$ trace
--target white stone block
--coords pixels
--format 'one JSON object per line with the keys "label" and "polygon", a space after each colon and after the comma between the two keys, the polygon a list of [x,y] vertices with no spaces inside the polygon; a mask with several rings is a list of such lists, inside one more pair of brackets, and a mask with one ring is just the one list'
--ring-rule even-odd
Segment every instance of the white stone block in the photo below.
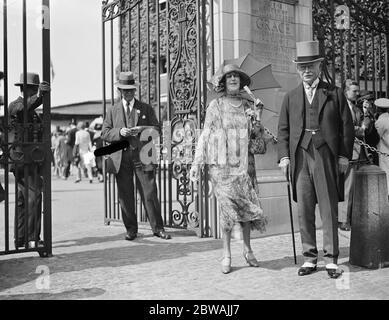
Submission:
{"label": "white stone block", "polygon": [[222,56],[221,51],[221,42],[222,41],[218,40],[214,42],[214,61],[216,66],[219,66],[221,63],[222,62],[221,57]]}
{"label": "white stone block", "polygon": [[252,14],[251,0],[234,0],[233,3],[234,12],[244,13],[248,14]]}
{"label": "white stone block", "polygon": [[311,24],[312,22],[312,12],[311,8],[299,6],[298,5],[295,9],[295,19],[296,23],[307,24]]}
{"label": "white stone block", "polygon": [[219,13],[220,9],[220,2],[223,0],[214,0],[213,3],[213,7],[214,13]]}
{"label": "white stone block", "polygon": [[231,59],[235,58],[234,55],[234,41],[230,40],[223,40],[221,44],[221,49],[220,53],[221,53],[220,57],[221,61],[225,60],[226,59]]}
{"label": "white stone block", "polygon": [[253,44],[251,41],[241,40],[235,40],[234,43],[234,55],[235,57],[239,57],[244,55],[248,53],[252,53],[253,49]]}
{"label": "white stone block", "polygon": [[232,40],[234,37],[234,21],[233,14],[229,13],[222,13],[221,16],[220,23],[220,27],[221,39],[223,39]]}
{"label": "white stone block", "polygon": [[252,25],[252,16],[247,14],[239,13],[235,13],[234,16],[234,39],[238,39],[243,40],[252,41],[252,31],[251,33]]}
{"label": "white stone block", "polygon": [[234,12],[233,1],[235,0],[220,0],[219,7],[220,5],[220,9],[218,9],[222,12],[232,13]]}
{"label": "white stone block", "polygon": [[303,41],[308,41],[313,40],[313,36],[312,25],[296,24],[296,42]]}
{"label": "white stone block", "polygon": [[220,14],[218,13],[216,14],[214,14],[214,39],[215,41],[220,40],[221,36],[220,16]]}
{"label": "white stone block", "polygon": [[312,0],[299,0],[297,6],[303,6],[312,8]]}

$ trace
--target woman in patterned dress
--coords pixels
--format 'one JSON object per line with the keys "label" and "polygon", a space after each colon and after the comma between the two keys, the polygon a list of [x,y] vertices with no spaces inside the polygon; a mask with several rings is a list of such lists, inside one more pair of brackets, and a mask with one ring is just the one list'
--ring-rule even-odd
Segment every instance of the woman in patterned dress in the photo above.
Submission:
{"label": "woman in patterned dress", "polygon": [[223,273],[229,273],[231,269],[231,251],[230,244],[233,225],[237,222],[241,224],[243,236],[243,255],[246,261],[251,266],[258,268],[259,264],[253,253],[250,243],[250,229],[256,229],[264,232],[267,221],[260,203],[255,172],[254,153],[263,153],[266,145],[262,125],[257,121],[253,121],[254,112],[252,103],[242,97],[240,93],[243,87],[250,84],[250,77],[235,65],[225,65],[215,84],[215,90],[224,92],[220,97],[211,101],[207,110],[204,127],[199,139],[191,169],[190,176],[192,181],[197,181],[202,165],[209,164],[209,173],[214,186],[215,195],[219,203],[220,221],[223,233],[223,257],[221,265]]}

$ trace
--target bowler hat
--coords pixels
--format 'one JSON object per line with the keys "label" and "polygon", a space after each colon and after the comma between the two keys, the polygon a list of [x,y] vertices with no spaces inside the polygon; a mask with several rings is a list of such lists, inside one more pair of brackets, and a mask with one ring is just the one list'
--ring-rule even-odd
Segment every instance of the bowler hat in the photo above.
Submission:
{"label": "bowler hat", "polygon": [[380,108],[385,108],[385,109],[389,108],[389,99],[387,98],[378,98],[380,99],[376,99],[374,102],[375,105]]}
{"label": "bowler hat", "polygon": [[135,82],[134,76],[133,72],[129,71],[131,72],[120,72],[118,81],[114,84],[120,89],[137,89],[138,83]]}
{"label": "bowler hat", "polygon": [[4,77],[4,74],[1,70],[0,72],[0,79],[1,81]]}
{"label": "bowler hat", "polygon": [[[28,73],[26,75],[27,79],[26,84],[32,86],[39,86],[40,82],[39,75],[35,73],[26,72]],[[24,80],[24,75],[22,72],[20,76],[20,81],[19,83],[15,83],[15,86],[23,86]]]}
{"label": "bowler hat", "polygon": [[241,69],[236,65],[234,64],[228,64],[224,65],[220,73],[215,74],[212,80],[211,81],[214,85],[214,90],[218,92],[219,91],[225,90],[225,78],[227,74],[234,72],[238,73],[240,78],[240,89],[241,89],[245,86],[249,86],[251,82],[251,80],[249,76]]}
{"label": "bowler hat", "polygon": [[324,58],[320,56],[319,49],[319,42],[317,41],[305,41],[301,42],[296,42],[296,59],[292,61],[297,64],[318,62],[324,60]]}

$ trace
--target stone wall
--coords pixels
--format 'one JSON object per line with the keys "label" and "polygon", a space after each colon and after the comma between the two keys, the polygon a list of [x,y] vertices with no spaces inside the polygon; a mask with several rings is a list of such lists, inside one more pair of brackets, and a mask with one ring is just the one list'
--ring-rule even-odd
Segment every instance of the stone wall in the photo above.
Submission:
{"label": "stone wall", "polygon": [[[312,0],[282,0],[277,1],[271,0],[215,0],[214,18],[215,22],[215,64],[218,65],[225,59],[235,58],[251,52],[261,63],[272,64],[273,73],[280,84],[282,88],[262,90],[256,93],[266,106],[276,112],[280,111],[283,98],[286,92],[298,85],[299,79],[292,61],[295,57],[296,41],[312,40]],[[270,146],[267,154],[257,159],[257,170],[277,169],[275,146]],[[265,126],[275,133],[277,129],[278,116],[264,110],[263,119]]]}
{"label": "stone wall", "polygon": [[[261,62],[265,64],[272,64],[273,74],[282,87],[278,89],[268,89],[255,92],[268,108],[279,113],[285,93],[297,86],[300,81],[293,62],[296,52],[296,41],[313,40],[312,23],[312,0],[215,0],[214,14],[215,28],[215,66],[220,65],[224,59],[236,58],[250,52]],[[253,236],[264,236],[281,233],[290,232],[289,209],[287,190],[287,185],[278,167],[276,145],[270,144],[267,153],[256,157],[257,176],[260,183],[260,193],[263,209],[268,214],[270,221],[267,232],[263,234],[254,231]],[[278,116],[264,110],[262,121],[267,128],[277,135]],[[298,229],[296,204],[292,203],[295,229]],[[318,226],[321,224],[319,216],[317,215]]]}

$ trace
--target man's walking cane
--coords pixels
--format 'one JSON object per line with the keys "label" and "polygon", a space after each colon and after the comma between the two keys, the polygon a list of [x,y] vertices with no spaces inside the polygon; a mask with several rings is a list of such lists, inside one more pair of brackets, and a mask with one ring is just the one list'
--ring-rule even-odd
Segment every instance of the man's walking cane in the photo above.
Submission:
{"label": "man's walking cane", "polygon": [[289,167],[288,165],[287,170],[286,176],[287,182],[288,195],[288,199],[290,218],[291,227],[292,235],[293,247],[294,257],[294,261],[296,265],[297,263],[296,252],[295,243],[294,230],[293,219],[292,208],[291,197],[290,184],[289,171]]}

